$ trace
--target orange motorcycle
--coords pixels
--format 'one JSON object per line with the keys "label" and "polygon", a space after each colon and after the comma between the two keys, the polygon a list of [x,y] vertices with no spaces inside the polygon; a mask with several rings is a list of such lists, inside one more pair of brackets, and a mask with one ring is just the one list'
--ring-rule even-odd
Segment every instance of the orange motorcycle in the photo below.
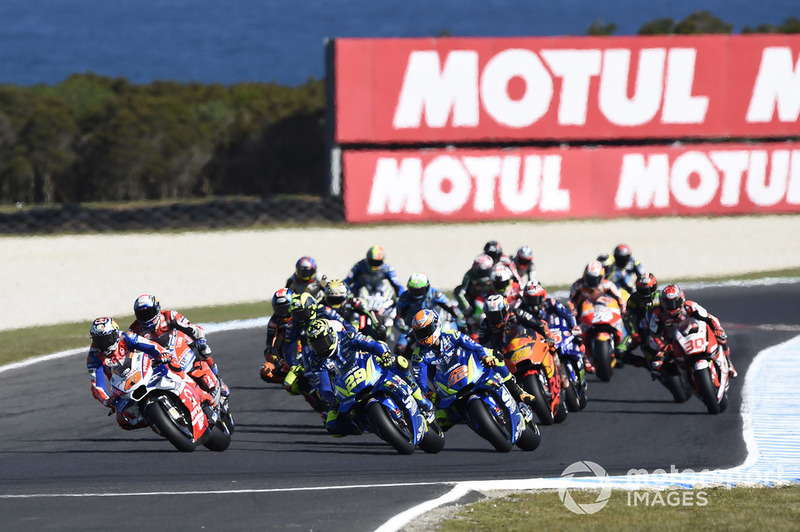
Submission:
{"label": "orange motorcycle", "polygon": [[595,368],[597,377],[603,381],[610,381],[613,368],[616,364],[615,354],[616,348],[622,341],[625,335],[624,325],[620,308],[618,303],[613,297],[602,296],[594,300],[584,300],[581,305],[579,321],[582,329],[586,353]]}
{"label": "orange motorcycle", "polygon": [[562,396],[561,376],[560,365],[554,355],[553,349],[539,333],[527,329],[524,334],[513,338],[504,349],[504,358],[506,366],[515,377],[525,391],[533,395],[535,399],[533,409],[542,425],[547,425],[563,422],[566,418],[568,411]]}

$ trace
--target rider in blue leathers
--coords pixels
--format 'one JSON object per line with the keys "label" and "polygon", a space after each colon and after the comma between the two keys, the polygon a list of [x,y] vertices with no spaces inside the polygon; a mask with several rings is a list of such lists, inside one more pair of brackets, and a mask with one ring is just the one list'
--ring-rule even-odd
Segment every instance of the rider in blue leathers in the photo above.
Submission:
{"label": "rider in blue leathers", "polygon": [[366,258],[361,260],[354,265],[344,281],[349,287],[352,293],[356,295],[362,287],[366,287],[369,293],[373,293],[378,290],[384,281],[388,281],[394,289],[398,297],[405,291],[405,287],[398,281],[396,272],[389,264],[384,261],[385,252],[381,246],[373,246],[367,252]]}

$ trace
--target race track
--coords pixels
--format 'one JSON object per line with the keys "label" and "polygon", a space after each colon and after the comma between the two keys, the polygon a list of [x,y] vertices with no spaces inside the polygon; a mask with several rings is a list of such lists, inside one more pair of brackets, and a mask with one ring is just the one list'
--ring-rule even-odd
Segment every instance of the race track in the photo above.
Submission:
{"label": "race track", "polygon": [[611,383],[601,383],[591,376],[587,409],[570,415],[563,425],[542,428],[542,445],[537,451],[500,454],[462,425],[448,432],[445,450],[437,455],[400,456],[374,435],[334,439],[326,434],[320,419],[299,397],[292,397],[275,385],[265,385],[258,377],[265,332],[254,329],[214,333],[209,336],[224,377],[232,389],[232,403],[238,426],[230,450],[218,454],[204,449],[182,455],[148,429],[123,433],[89,393],[83,355],[77,355],[0,373],[0,420],[4,429],[0,445],[0,512],[3,530],[140,530],[146,528],[245,530],[373,530],[404,509],[447,492],[453,481],[560,476],[567,465],[580,460],[595,461],[610,473],[625,474],[630,468],[699,469],[739,465],[746,456],[740,411],[743,376],[754,356],[762,349],[798,335],[800,283],[769,286],[706,288],[686,292],[721,318],[728,331],[739,378],[732,384],[729,411],[710,417],[698,399],[675,405],[666,389],[651,381],[647,372],[630,366],[615,372]]}

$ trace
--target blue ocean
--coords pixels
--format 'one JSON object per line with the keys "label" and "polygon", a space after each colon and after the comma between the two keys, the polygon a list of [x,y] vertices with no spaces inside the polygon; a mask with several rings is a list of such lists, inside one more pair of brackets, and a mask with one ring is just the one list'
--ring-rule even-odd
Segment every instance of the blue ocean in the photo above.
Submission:
{"label": "blue ocean", "polygon": [[736,32],[746,25],[777,24],[789,16],[800,16],[800,2],[794,0],[461,0],[23,0],[1,0],[0,5],[0,82],[22,85],[55,84],[74,73],[92,72],[113,77],[124,77],[135,83],[148,83],[155,80],[230,84],[249,81],[273,82],[293,86],[324,75],[324,40],[337,37],[407,37],[436,36],[445,32],[455,36],[500,36],[583,35],[594,20],[617,23],[617,34],[635,34],[643,23],[663,16],[679,20],[696,10],[705,9],[733,24]]}

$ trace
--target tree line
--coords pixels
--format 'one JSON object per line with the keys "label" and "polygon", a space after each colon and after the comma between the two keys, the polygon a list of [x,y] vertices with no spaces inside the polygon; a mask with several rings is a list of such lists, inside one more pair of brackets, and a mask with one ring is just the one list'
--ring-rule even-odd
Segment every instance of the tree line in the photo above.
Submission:
{"label": "tree line", "polygon": [[[313,79],[293,88],[273,83],[245,83],[229,85],[160,81],[138,86],[123,78],[111,78],[91,73],[72,75],[59,84],[28,87],[0,84],[0,204],[40,204],[177,199],[230,195],[263,196],[321,192],[326,189],[325,116],[325,81]],[[663,17],[643,24],[640,35],[715,33],[730,33],[734,27],[706,11],[698,11],[679,21]],[[800,19],[791,16],[779,25],[762,24],[753,28],[746,26],[742,33],[800,33]],[[616,25],[597,20],[586,30],[589,35],[608,35],[616,32]]]}

